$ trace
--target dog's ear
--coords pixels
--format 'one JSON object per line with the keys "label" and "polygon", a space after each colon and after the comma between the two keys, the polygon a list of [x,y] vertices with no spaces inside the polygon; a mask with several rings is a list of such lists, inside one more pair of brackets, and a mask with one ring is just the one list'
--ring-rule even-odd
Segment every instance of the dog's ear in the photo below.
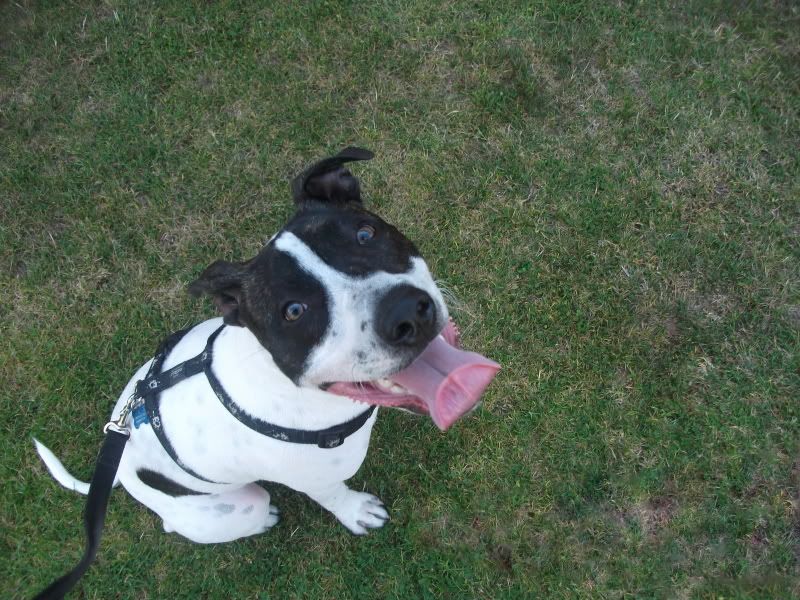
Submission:
{"label": "dog's ear", "polygon": [[309,167],[305,170],[292,181],[292,192],[295,202],[299,205],[310,200],[338,203],[355,202],[361,202],[359,181],[343,165],[348,162],[373,159],[374,155],[370,150],[354,147],[347,147],[336,155],[322,160]]}
{"label": "dog's ear", "polygon": [[239,312],[244,272],[244,264],[219,260],[213,263],[202,272],[198,279],[191,283],[188,288],[189,293],[197,298],[204,293],[212,296],[214,303],[223,316],[225,324],[230,325],[243,326]]}

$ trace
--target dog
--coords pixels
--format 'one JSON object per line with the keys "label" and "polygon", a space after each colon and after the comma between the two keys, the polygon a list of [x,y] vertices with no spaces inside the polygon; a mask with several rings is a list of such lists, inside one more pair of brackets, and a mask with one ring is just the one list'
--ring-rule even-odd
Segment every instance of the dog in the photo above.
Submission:
{"label": "dog", "polygon": [[[214,261],[189,287],[190,294],[211,297],[222,316],[199,324],[175,338],[135,372],[112,411],[112,420],[122,419],[130,430],[115,482],[161,517],[164,529],[198,543],[221,543],[264,532],[278,522],[278,511],[258,481],[278,482],[305,494],[332,513],[352,534],[363,535],[390,519],[384,504],[372,494],[349,489],[344,482],[355,474],[365,458],[379,405],[429,415],[442,431],[478,405],[481,395],[500,367],[478,354],[458,350],[458,335],[444,299],[416,247],[400,231],[363,207],[359,182],[344,165],[373,158],[368,150],[350,147],[305,169],[291,184],[297,212],[254,258],[244,262]],[[37,451],[56,480],[67,488],[87,494],[89,485],[74,478],[50,450],[34,438]]]}

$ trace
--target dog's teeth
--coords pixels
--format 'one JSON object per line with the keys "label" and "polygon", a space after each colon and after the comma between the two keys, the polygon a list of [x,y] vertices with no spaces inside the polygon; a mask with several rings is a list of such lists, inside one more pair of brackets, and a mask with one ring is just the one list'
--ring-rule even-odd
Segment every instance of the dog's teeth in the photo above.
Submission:
{"label": "dog's teeth", "polygon": [[374,383],[380,388],[385,391],[397,394],[402,394],[406,393],[406,389],[399,385],[386,378],[377,379]]}

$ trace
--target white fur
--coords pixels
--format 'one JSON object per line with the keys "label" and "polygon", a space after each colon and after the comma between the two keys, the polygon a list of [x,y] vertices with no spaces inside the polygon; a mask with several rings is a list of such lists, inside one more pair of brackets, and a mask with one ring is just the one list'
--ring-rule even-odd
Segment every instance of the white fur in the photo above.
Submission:
{"label": "white fur", "polygon": [[89,490],[89,484],[78,480],[69,473],[57,457],[45,446],[35,438],[33,438],[34,443],[38,452],[51,474],[60,484],[66,488],[87,495]]}

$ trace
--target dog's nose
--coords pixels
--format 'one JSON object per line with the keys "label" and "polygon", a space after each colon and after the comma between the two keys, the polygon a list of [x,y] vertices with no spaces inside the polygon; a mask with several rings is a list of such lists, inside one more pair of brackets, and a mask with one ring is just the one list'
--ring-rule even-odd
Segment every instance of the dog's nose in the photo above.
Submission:
{"label": "dog's nose", "polygon": [[381,338],[391,345],[396,346],[417,346],[424,347],[436,336],[436,307],[433,300],[424,290],[408,285],[401,285],[390,290],[379,302],[376,320],[376,328]]}

